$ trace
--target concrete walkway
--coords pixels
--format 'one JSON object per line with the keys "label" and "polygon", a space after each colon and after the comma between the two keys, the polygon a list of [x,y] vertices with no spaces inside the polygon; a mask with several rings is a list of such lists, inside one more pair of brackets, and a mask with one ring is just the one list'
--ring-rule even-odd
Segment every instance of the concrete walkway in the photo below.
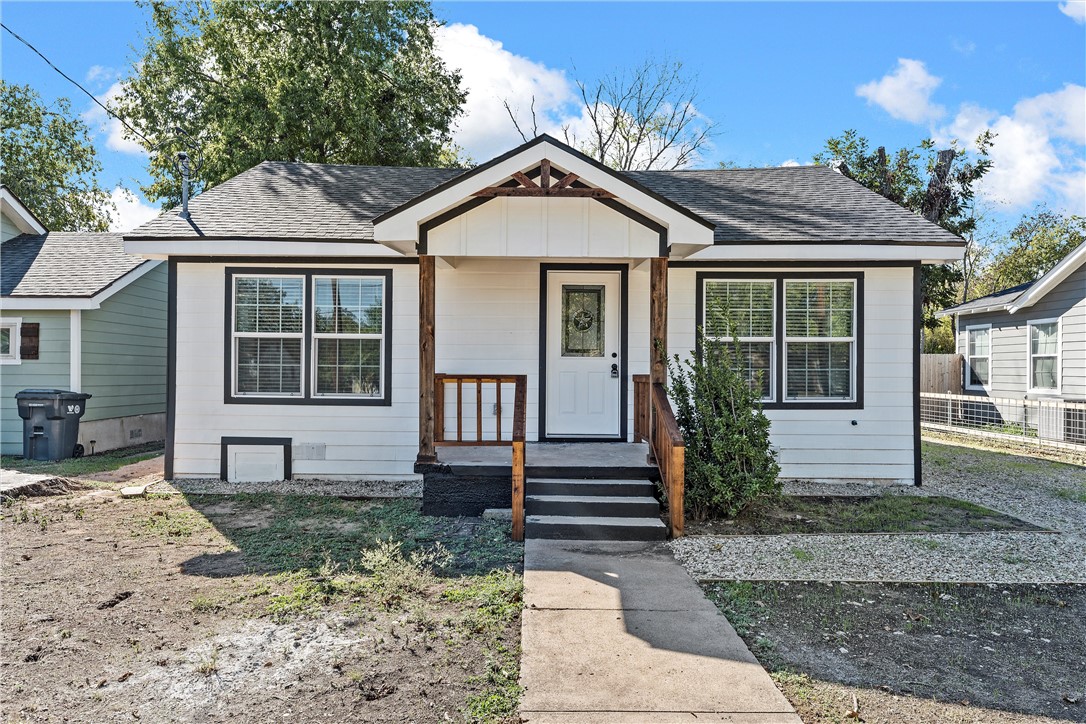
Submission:
{"label": "concrete walkway", "polygon": [[529,540],[525,546],[525,609],[522,621],[521,685],[526,689],[521,704],[521,717],[532,724],[728,722],[739,724],[800,724],[800,719],[730,625],[662,544]]}

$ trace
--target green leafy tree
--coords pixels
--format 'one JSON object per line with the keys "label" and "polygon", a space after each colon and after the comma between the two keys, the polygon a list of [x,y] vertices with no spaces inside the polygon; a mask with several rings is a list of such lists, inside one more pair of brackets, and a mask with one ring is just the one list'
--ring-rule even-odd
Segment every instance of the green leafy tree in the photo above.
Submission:
{"label": "green leafy tree", "polygon": [[712,517],[734,517],[760,498],[780,494],[779,466],[770,442],[770,422],[762,410],[761,395],[763,380],[746,375],[746,363],[736,335],[736,326],[727,310],[721,307],[709,311],[730,333],[731,341],[707,339],[699,327],[697,348],[686,361],[676,355],[668,361],[670,384],[668,393],[675,406],[676,420],[685,440],[685,510],[693,519],[702,520]]}
{"label": "green leafy tree", "polygon": [[173,165],[177,150],[196,150],[203,163],[194,181],[194,192],[213,186],[265,160],[384,165],[447,165],[457,160],[449,131],[465,100],[458,74],[448,70],[434,52],[433,29],[437,23],[427,2],[290,2],[275,0],[191,0],[175,3],[151,1],[149,31],[132,75],[125,80],[116,108],[155,144],[149,163],[152,182],[143,189],[148,197],[175,203],[180,194],[180,181]]}
{"label": "green leafy tree", "polygon": [[998,246],[1000,250],[983,271],[976,285],[976,296],[982,296],[1003,289],[1035,280],[1049,271],[1073,250],[1086,241],[1086,217],[1067,215],[1052,211],[1042,206],[1022,218]]}
{"label": "green leafy tree", "polygon": [[[937,150],[934,141],[925,138],[916,148],[903,148],[888,154],[883,146],[872,150],[869,140],[853,130],[847,130],[840,136],[828,139],[824,150],[814,156],[815,163],[826,164],[836,161],[844,163],[842,170],[859,183],[961,237],[969,237],[976,231],[977,217],[973,212],[974,186],[992,168],[989,153],[995,136],[989,131],[982,132],[975,142],[975,158],[955,164],[956,159],[967,157],[955,142],[950,149]],[[925,329],[933,329],[938,323],[934,316],[936,311],[958,302],[963,275],[960,265],[931,265],[924,268],[922,291]]]}
{"label": "green leafy tree", "polygon": [[104,231],[108,229],[113,208],[109,193],[98,183],[101,166],[87,126],[79,116],[72,113],[69,100],[62,97],[50,106],[29,85],[13,85],[0,80],[0,109],[2,132],[0,139],[0,179],[48,229],[56,231]]}

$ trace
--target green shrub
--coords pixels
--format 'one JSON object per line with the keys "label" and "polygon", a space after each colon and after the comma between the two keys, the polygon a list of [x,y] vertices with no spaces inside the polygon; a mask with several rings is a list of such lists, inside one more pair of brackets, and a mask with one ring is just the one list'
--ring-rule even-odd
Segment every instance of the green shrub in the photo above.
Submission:
{"label": "green shrub", "polygon": [[731,341],[709,340],[698,330],[698,347],[688,360],[681,361],[677,355],[668,362],[670,382],[669,397],[675,406],[676,418],[685,440],[685,512],[694,519],[703,520],[712,517],[734,517],[759,498],[779,495],[781,488],[776,452],[770,447],[770,422],[763,412],[760,399],[761,379],[749,380],[740,344],[735,336],[735,326],[725,312],[717,312],[725,315]]}

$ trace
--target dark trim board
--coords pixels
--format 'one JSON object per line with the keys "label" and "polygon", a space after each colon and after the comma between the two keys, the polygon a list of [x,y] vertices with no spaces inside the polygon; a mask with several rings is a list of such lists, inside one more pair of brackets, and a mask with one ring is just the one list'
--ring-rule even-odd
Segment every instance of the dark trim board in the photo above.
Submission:
{"label": "dark trim board", "polygon": [[[225,286],[223,323],[224,345],[224,404],[332,406],[392,406],[392,346],[393,326],[392,322],[393,278],[391,269],[255,267],[226,267],[224,275]],[[255,397],[235,395],[233,391],[233,280],[236,275],[257,275],[270,273],[305,277],[304,328],[303,345],[304,365],[303,394],[299,397]],[[383,396],[379,398],[339,398],[314,396],[312,388],[312,372],[314,349],[313,335],[312,292],[314,276],[371,276],[384,278],[383,381]]]}
{"label": "dark trim board", "polygon": [[[591,441],[626,442],[628,433],[628,348],[629,328],[628,311],[629,303],[628,282],[629,264],[553,263],[540,263],[539,341],[538,348],[539,358],[538,442],[578,441],[583,442]],[[619,436],[614,438],[582,438],[550,437],[546,436],[547,356],[547,288],[548,274],[552,271],[620,271],[620,295],[621,299],[620,320],[620,408],[619,417],[620,425]]]}
{"label": "dark trim board", "polygon": [[222,436],[220,443],[220,479],[226,482],[228,478],[228,454],[230,445],[267,446],[282,446],[283,452],[284,480],[292,480],[292,438],[266,437],[235,437]]}
{"label": "dark trim board", "polygon": [[914,452],[914,486],[922,486],[922,451],[921,428],[921,399],[920,395],[921,377],[921,333],[923,321],[922,309],[923,301],[923,268],[918,265],[914,268],[913,277],[913,345],[912,363],[913,400]]}
{"label": "dark trim board", "polygon": [[[724,271],[735,269],[747,270],[752,269],[765,269],[769,267],[781,267],[807,269],[816,268],[820,269],[911,268],[920,266],[920,262],[906,260],[840,261],[796,260],[769,261],[725,260],[674,260],[669,262],[669,268],[693,268]],[[771,270],[771,274],[780,272]]]}
{"label": "dark trim board", "polygon": [[231,264],[235,263],[246,264],[267,264],[272,266],[264,268],[272,268],[276,265],[283,264],[295,265],[299,264],[316,265],[344,264],[351,265],[418,265],[418,257],[338,257],[290,256],[245,256],[241,255],[223,256],[192,256],[178,255],[168,257],[173,261],[180,263],[207,264],[216,263]]}
{"label": "dark trim board", "polygon": [[164,466],[164,480],[172,480],[174,475],[176,411],[177,369],[177,262],[171,258],[167,263],[167,295],[168,299],[167,316],[167,380],[166,431]]}
{"label": "dark trim board", "polygon": [[[790,272],[774,271],[761,272],[747,271],[730,271],[718,268],[714,271],[697,272],[696,279],[695,328],[701,329],[704,317],[704,285],[706,280],[719,279],[775,281],[775,340],[776,354],[774,374],[776,378],[774,401],[762,402],[763,409],[812,410],[864,410],[865,291],[864,286],[865,275],[862,271],[852,272],[828,271],[821,272],[805,271]],[[843,279],[854,280],[856,285],[855,340],[855,399],[850,401],[787,401],[784,396],[786,383],[784,367],[784,281],[804,279]]]}

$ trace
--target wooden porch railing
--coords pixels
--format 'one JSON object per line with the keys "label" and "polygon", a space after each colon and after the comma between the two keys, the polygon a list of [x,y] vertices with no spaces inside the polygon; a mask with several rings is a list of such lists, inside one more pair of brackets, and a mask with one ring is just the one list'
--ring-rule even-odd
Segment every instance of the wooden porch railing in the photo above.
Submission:
{"label": "wooden porch railing", "polygon": [[648,438],[650,446],[661,476],[661,481],[668,503],[670,536],[673,538],[682,537],[684,528],[685,442],[666,393],[664,384],[653,384],[648,399],[653,428]]}
{"label": "wooden porch railing", "polygon": [[[510,446],[512,450],[512,538],[521,542],[524,538],[525,446],[527,375],[435,374],[434,391],[435,405],[435,446]],[[507,384],[514,384],[513,414],[509,439],[504,439],[502,429],[502,387]],[[455,385],[455,412],[456,428],[455,439],[446,439],[446,424],[445,411],[447,386]],[[495,427],[490,438],[491,431],[483,429],[484,389],[486,385],[494,385]],[[474,387],[474,400],[468,399],[469,406],[474,408],[475,434],[465,439],[464,420],[465,385]]]}

